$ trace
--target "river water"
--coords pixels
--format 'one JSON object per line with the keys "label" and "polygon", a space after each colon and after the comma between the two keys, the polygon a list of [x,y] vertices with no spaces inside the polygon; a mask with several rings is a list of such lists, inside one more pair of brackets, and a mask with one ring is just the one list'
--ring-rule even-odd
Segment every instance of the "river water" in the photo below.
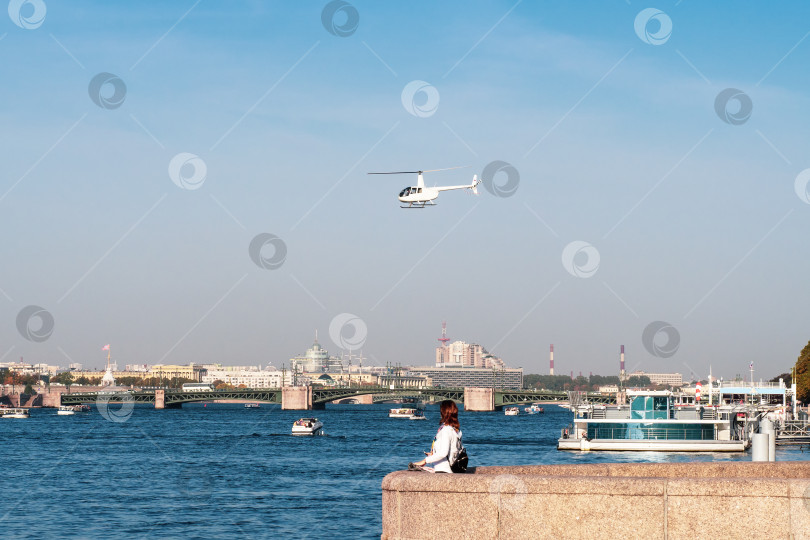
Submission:
{"label": "river water", "polygon": [[[246,409],[240,404],[188,404],[178,410],[156,410],[150,406],[138,406],[108,420],[95,408],[89,413],[58,417],[54,409],[33,409],[28,420],[0,419],[2,446],[0,494],[0,531],[4,538],[124,536],[134,538],[161,536],[191,538],[268,538],[280,536],[378,538],[381,532],[381,481],[387,473],[406,468],[409,461],[419,460],[428,449],[437,428],[438,406],[426,407],[427,422],[387,418],[388,405],[328,405],[326,410],[311,412],[325,423],[325,437],[291,437],[291,423],[308,412],[280,410],[278,405],[263,404],[257,409]],[[545,406],[545,414],[508,417],[501,412],[459,414],[471,466],[615,462],[750,460],[750,454],[699,454],[560,452],[554,448],[561,429],[571,421],[572,413],[555,406]],[[777,460],[805,460],[810,456],[796,447],[777,450]]]}

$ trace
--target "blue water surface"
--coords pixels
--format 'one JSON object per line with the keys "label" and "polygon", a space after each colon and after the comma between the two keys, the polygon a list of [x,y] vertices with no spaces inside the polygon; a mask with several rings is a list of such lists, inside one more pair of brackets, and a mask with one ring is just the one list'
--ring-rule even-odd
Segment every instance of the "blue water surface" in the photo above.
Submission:
{"label": "blue water surface", "polygon": [[[427,406],[428,421],[386,418],[390,405],[329,405],[322,412],[283,411],[276,405],[263,404],[257,409],[246,409],[240,404],[186,404],[182,409],[160,410],[138,404],[120,423],[105,419],[95,408],[89,413],[58,417],[54,409],[33,409],[28,420],[0,419],[2,446],[2,478],[0,494],[0,530],[5,538],[39,537],[155,537],[211,538],[332,537],[379,538],[381,531],[381,481],[385,475],[423,457],[422,450],[428,450],[437,426],[438,406]],[[459,414],[471,465],[500,465],[616,462],[750,460],[750,454],[688,454],[641,452],[558,452],[555,445],[561,429],[571,422],[571,412],[555,406],[546,406],[544,414],[507,417],[501,412]],[[310,414],[324,421],[326,436],[296,438],[289,433],[295,419]],[[806,448],[777,448],[777,460],[803,460],[810,457]]]}

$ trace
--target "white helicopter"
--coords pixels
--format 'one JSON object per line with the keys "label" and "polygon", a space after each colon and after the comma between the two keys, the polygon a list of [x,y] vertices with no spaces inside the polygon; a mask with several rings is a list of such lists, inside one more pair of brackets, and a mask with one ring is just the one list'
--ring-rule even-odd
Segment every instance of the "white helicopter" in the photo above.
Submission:
{"label": "white helicopter", "polygon": [[443,186],[426,187],[424,182],[423,173],[456,169],[465,167],[452,167],[448,168],[430,170],[385,172],[372,172],[367,174],[417,174],[417,185],[404,188],[399,194],[398,198],[400,202],[409,204],[406,206],[401,206],[401,208],[423,208],[428,205],[433,206],[437,204],[432,201],[438,197],[440,192],[444,191],[460,189],[470,189],[475,195],[479,195],[476,186],[481,182],[475,174],[471,184],[467,185]]}

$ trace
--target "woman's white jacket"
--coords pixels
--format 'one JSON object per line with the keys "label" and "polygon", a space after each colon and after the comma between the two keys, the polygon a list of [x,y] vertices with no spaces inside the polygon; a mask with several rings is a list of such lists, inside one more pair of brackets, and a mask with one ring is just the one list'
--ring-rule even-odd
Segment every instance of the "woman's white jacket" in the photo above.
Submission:
{"label": "woman's white jacket", "polygon": [[431,455],[427,456],[425,460],[427,465],[433,467],[435,472],[441,472],[452,473],[450,464],[456,459],[462,445],[461,440],[462,435],[461,431],[457,431],[452,427],[448,425],[443,425],[439,430],[434,441]]}

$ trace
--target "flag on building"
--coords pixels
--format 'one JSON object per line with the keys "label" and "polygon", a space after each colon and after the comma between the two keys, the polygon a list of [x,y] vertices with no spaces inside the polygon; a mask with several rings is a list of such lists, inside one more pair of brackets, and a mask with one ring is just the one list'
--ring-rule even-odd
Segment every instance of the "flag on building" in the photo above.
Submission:
{"label": "flag on building", "polygon": [[109,351],[110,349],[110,344],[105,345],[102,349],[104,351]]}

